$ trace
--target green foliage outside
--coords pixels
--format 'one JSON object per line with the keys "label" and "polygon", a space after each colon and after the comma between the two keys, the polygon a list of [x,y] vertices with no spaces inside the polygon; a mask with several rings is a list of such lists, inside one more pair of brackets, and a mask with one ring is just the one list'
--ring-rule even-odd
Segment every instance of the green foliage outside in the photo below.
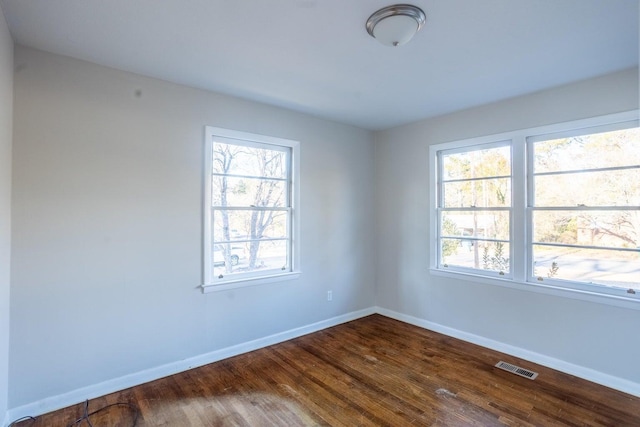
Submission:
{"label": "green foliage outside", "polygon": [[[442,255],[445,260],[447,257],[456,253],[460,244],[459,240],[446,239],[442,241]],[[443,234],[451,236],[457,234],[457,227],[455,223],[448,218],[444,218],[443,223]]]}
{"label": "green foliage outside", "polygon": [[[622,130],[536,142],[533,151],[534,190],[530,201],[536,208],[533,212],[533,243],[549,243],[563,246],[535,245],[535,256],[553,260],[543,274],[550,278],[555,277],[570,278],[570,269],[561,266],[565,256],[575,259],[581,257],[591,257],[601,259],[637,260],[637,251],[617,251],[616,249],[640,249],[640,182],[640,127]],[[499,271],[509,271],[508,247],[505,243],[486,240],[507,240],[510,233],[508,215],[502,215],[500,209],[511,206],[511,162],[508,146],[490,148],[442,155],[443,183],[444,212],[442,226],[443,236],[461,236],[460,240],[442,239],[442,258],[456,256],[462,266]]]}

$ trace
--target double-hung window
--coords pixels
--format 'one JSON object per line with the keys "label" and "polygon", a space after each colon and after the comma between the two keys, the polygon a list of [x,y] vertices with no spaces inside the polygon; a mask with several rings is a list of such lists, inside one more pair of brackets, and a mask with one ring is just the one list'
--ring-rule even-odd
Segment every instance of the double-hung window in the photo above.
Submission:
{"label": "double-hung window", "polygon": [[480,270],[489,275],[510,276],[511,204],[511,149],[509,141],[469,146],[440,151],[438,160],[440,171],[438,193],[438,213],[440,260],[443,267],[453,267],[462,271]]}
{"label": "double-hung window", "polygon": [[599,285],[605,293],[607,288],[621,288],[632,294],[640,291],[640,130],[635,122],[623,122],[599,127],[532,137],[527,138],[528,158],[528,221],[531,227],[529,250],[532,260],[531,280],[561,283],[570,281],[585,289]]}
{"label": "double-hung window", "polygon": [[204,259],[204,291],[217,290],[290,278],[296,275],[298,259],[296,255],[297,243],[297,156],[299,144],[295,141],[211,127],[207,127],[205,144],[204,221],[203,253]]}
{"label": "double-hung window", "polygon": [[433,250],[431,265],[433,271],[502,279],[508,283],[539,285],[537,289],[559,289],[593,295],[605,295],[620,299],[640,301],[640,131],[636,111],[580,121],[430,146],[430,159],[435,171],[431,189]]}

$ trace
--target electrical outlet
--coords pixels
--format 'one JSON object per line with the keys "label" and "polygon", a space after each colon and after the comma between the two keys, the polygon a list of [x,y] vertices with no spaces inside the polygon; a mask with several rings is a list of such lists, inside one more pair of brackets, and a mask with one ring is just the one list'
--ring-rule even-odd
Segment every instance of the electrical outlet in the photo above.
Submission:
{"label": "electrical outlet", "polygon": [[327,301],[332,301],[332,296],[333,298],[332,292],[330,289],[327,293]]}

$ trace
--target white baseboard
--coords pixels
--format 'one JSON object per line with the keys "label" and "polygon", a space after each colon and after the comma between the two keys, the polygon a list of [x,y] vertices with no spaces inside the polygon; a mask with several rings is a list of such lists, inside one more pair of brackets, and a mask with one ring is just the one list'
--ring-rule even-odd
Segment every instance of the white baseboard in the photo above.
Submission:
{"label": "white baseboard", "polygon": [[295,338],[373,314],[378,314],[478,345],[523,359],[560,371],[636,396],[640,397],[640,384],[524,349],[411,316],[380,307],[371,307],[262,338],[153,368],[78,389],[59,395],[50,397],[11,409],[7,412],[3,426],[8,426],[9,422],[29,415],[39,415],[131,387],[211,363]]}
{"label": "white baseboard", "polygon": [[528,350],[448,327],[443,325],[393,311],[380,307],[376,307],[376,312],[382,315],[455,338],[510,355],[553,369],[611,388],[636,396],[640,397],[640,384],[621,378],[610,375],[588,368]]}
{"label": "white baseboard", "polygon": [[9,410],[6,415],[5,426],[11,421],[30,415],[34,416],[46,413],[98,397],[204,365],[269,346],[318,331],[376,313],[375,306],[365,309],[349,313],[311,324],[258,339],[175,362],[170,363],[71,391],[60,395],[50,397],[18,407]]}

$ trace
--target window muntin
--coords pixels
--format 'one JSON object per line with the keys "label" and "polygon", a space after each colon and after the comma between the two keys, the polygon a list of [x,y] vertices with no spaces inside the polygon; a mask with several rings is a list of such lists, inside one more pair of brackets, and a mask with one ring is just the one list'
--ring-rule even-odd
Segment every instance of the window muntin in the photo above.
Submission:
{"label": "window muntin", "polygon": [[207,161],[205,167],[205,187],[204,286],[219,285],[286,275],[295,271],[294,240],[296,217],[295,213],[294,168],[298,143],[294,141],[207,127]]}
{"label": "window muntin", "polygon": [[[529,288],[538,292],[558,294],[617,304],[640,301],[640,243],[637,223],[640,216],[640,178],[638,110],[601,117],[434,145],[429,150],[433,169],[431,193],[432,211],[430,228],[432,237],[431,268],[445,275],[460,273],[476,276],[478,281],[506,286],[543,285]],[[511,176],[493,176],[487,172],[474,179],[470,168],[452,172],[444,170],[454,158],[445,160],[445,155],[467,152],[500,145],[501,139],[511,151]],[[504,239],[504,229],[498,229],[488,238],[478,225],[475,232],[460,232],[455,215],[469,217],[475,209],[477,215],[500,210],[509,212],[509,242]],[[473,204],[471,196],[461,190],[471,188],[470,181],[480,182],[486,179],[507,184],[504,208],[495,202],[481,203],[476,198],[476,207],[471,209],[464,207]],[[565,139],[575,138],[582,144],[568,148],[561,154],[556,150],[567,145]],[[489,257],[483,256],[480,243],[489,247]],[[592,147],[592,153],[581,152],[576,148]],[[505,274],[502,264],[509,263],[509,272]],[[479,255],[472,253],[477,239]],[[491,276],[508,280],[492,281]],[[475,193],[482,194],[477,184]],[[566,292],[572,290],[583,291],[578,293]],[[601,191],[604,182],[607,191]]]}
{"label": "window muntin", "polygon": [[623,129],[589,129],[587,133],[580,131],[557,138],[553,135],[530,138],[528,143],[532,166],[528,177],[532,189],[529,200],[532,235],[530,246],[533,270],[531,274],[536,280],[550,282],[562,280],[628,290],[632,293],[640,290],[640,148],[640,128],[628,122]]}
{"label": "window muntin", "polygon": [[508,142],[500,142],[446,150],[438,152],[438,183],[439,244],[438,248],[439,264],[441,268],[477,270],[481,274],[493,274],[508,275],[510,271],[511,209],[511,154]]}

